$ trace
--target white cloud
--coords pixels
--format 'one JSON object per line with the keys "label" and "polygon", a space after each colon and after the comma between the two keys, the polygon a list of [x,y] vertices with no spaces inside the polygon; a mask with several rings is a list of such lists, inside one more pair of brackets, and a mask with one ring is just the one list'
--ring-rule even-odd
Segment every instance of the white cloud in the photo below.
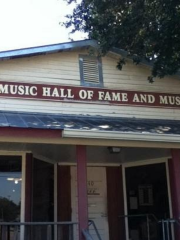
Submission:
{"label": "white cloud", "polygon": [[[71,13],[74,6],[67,5],[66,1],[62,0],[0,0],[0,11],[1,9],[0,18],[0,51],[14,49],[43,45],[64,42],[70,41],[68,39],[70,30],[63,27],[58,22],[65,20],[64,16],[69,13]],[[85,35],[81,34],[75,34],[75,40],[83,39]]]}

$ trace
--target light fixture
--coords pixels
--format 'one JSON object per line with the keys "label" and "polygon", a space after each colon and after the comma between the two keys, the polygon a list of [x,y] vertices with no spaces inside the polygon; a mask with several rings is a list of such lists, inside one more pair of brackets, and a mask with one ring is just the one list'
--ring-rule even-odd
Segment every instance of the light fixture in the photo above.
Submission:
{"label": "light fixture", "polygon": [[22,182],[22,178],[7,178],[8,181],[14,181],[15,184],[18,184],[21,180]]}
{"label": "light fixture", "polygon": [[14,181],[14,178],[7,178],[8,181]]}
{"label": "light fixture", "polygon": [[119,147],[108,147],[109,152],[112,153],[116,153],[117,154],[121,152],[121,148]]}

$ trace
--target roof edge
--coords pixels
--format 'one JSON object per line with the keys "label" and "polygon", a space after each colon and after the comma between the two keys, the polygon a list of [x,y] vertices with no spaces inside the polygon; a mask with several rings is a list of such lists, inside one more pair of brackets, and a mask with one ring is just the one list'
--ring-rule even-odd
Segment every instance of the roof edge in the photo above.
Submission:
{"label": "roof edge", "polygon": [[[114,47],[110,50],[111,53],[119,55],[125,58],[133,60],[133,56],[130,56],[126,50],[125,52],[125,50]],[[146,66],[153,67],[153,62],[148,61],[144,59],[142,59],[140,63],[141,64],[148,65]]]}
{"label": "roof edge", "polygon": [[63,129],[62,133],[62,137],[65,138],[79,138],[102,139],[117,140],[132,141],[144,141],[157,142],[176,143],[180,143],[180,136],[178,133],[177,135],[173,134],[167,134],[147,133],[136,133],[132,132],[112,131],[99,131],[76,129]]}
{"label": "roof edge", "polygon": [[[111,48],[109,52],[112,52],[110,53],[115,54],[127,59],[129,59],[133,61],[133,56],[130,56],[126,50],[125,52],[125,50],[114,47],[112,48]],[[144,65],[148,67],[152,68],[154,63],[153,61],[147,61],[146,59],[142,59],[139,64]],[[180,74],[180,71],[176,72],[178,73],[172,75],[172,76],[175,75],[173,76],[178,76],[179,78]],[[167,75],[167,76],[171,76],[171,75]]]}
{"label": "roof edge", "polygon": [[84,47],[89,47],[98,48],[98,44],[96,40],[92,40],[88,39],[87,40],[83,40],[70,42],[55,44],[40,46],[27,48],[12,50],[4,51],[0,52],[0,59],[18,58],[19,57],[32,56],[44,54],[49,53],[53,53],[65,50]]}

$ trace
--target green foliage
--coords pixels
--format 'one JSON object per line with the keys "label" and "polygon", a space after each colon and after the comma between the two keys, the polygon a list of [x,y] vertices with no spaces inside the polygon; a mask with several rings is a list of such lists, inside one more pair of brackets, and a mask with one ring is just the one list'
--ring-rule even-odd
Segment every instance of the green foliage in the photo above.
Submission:
{"label": "green foliage", "polygon": [[[82,0],[81,4],[77,4],[72,15],[67,16],[68,20],[65,24],[66,27],[73,27],[72,32],[79,31],[83,31],[88,33],[90,39],[96,39],[100,44],[101,53],[104,54],[113,47],[115,47],[126,50],[131,57],[133,57],[134,63],[138,64],[143,59],[153,63],[152,74],[149,79],[153,82],[153,77],[159,77],[161,78],[167,75],[171,75],[176,73],[180,67],[180,0]],[[118,68],[121,69],[123,64],[122,58],[118,64]],[[67,0],[69,4],[77,1],[73,0]]]}

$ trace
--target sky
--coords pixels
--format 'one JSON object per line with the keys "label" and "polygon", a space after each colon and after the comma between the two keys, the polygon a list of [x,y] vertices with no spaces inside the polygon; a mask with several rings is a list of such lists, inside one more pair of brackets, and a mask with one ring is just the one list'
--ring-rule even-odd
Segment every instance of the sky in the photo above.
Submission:
{"label": "sky", "polygon": [[82,33],[78,33],[73,36],[69,35],[70,30],[63,27],[59,24],[65,19],[65,15],[72,12],[74,5],[68,6],[65,0],[0,0],[0,51],[24,48],[28,47],[39,46],[58,43],[70,41],[68,37],[73,37],[74,40],[80,40],[86,38]]}

